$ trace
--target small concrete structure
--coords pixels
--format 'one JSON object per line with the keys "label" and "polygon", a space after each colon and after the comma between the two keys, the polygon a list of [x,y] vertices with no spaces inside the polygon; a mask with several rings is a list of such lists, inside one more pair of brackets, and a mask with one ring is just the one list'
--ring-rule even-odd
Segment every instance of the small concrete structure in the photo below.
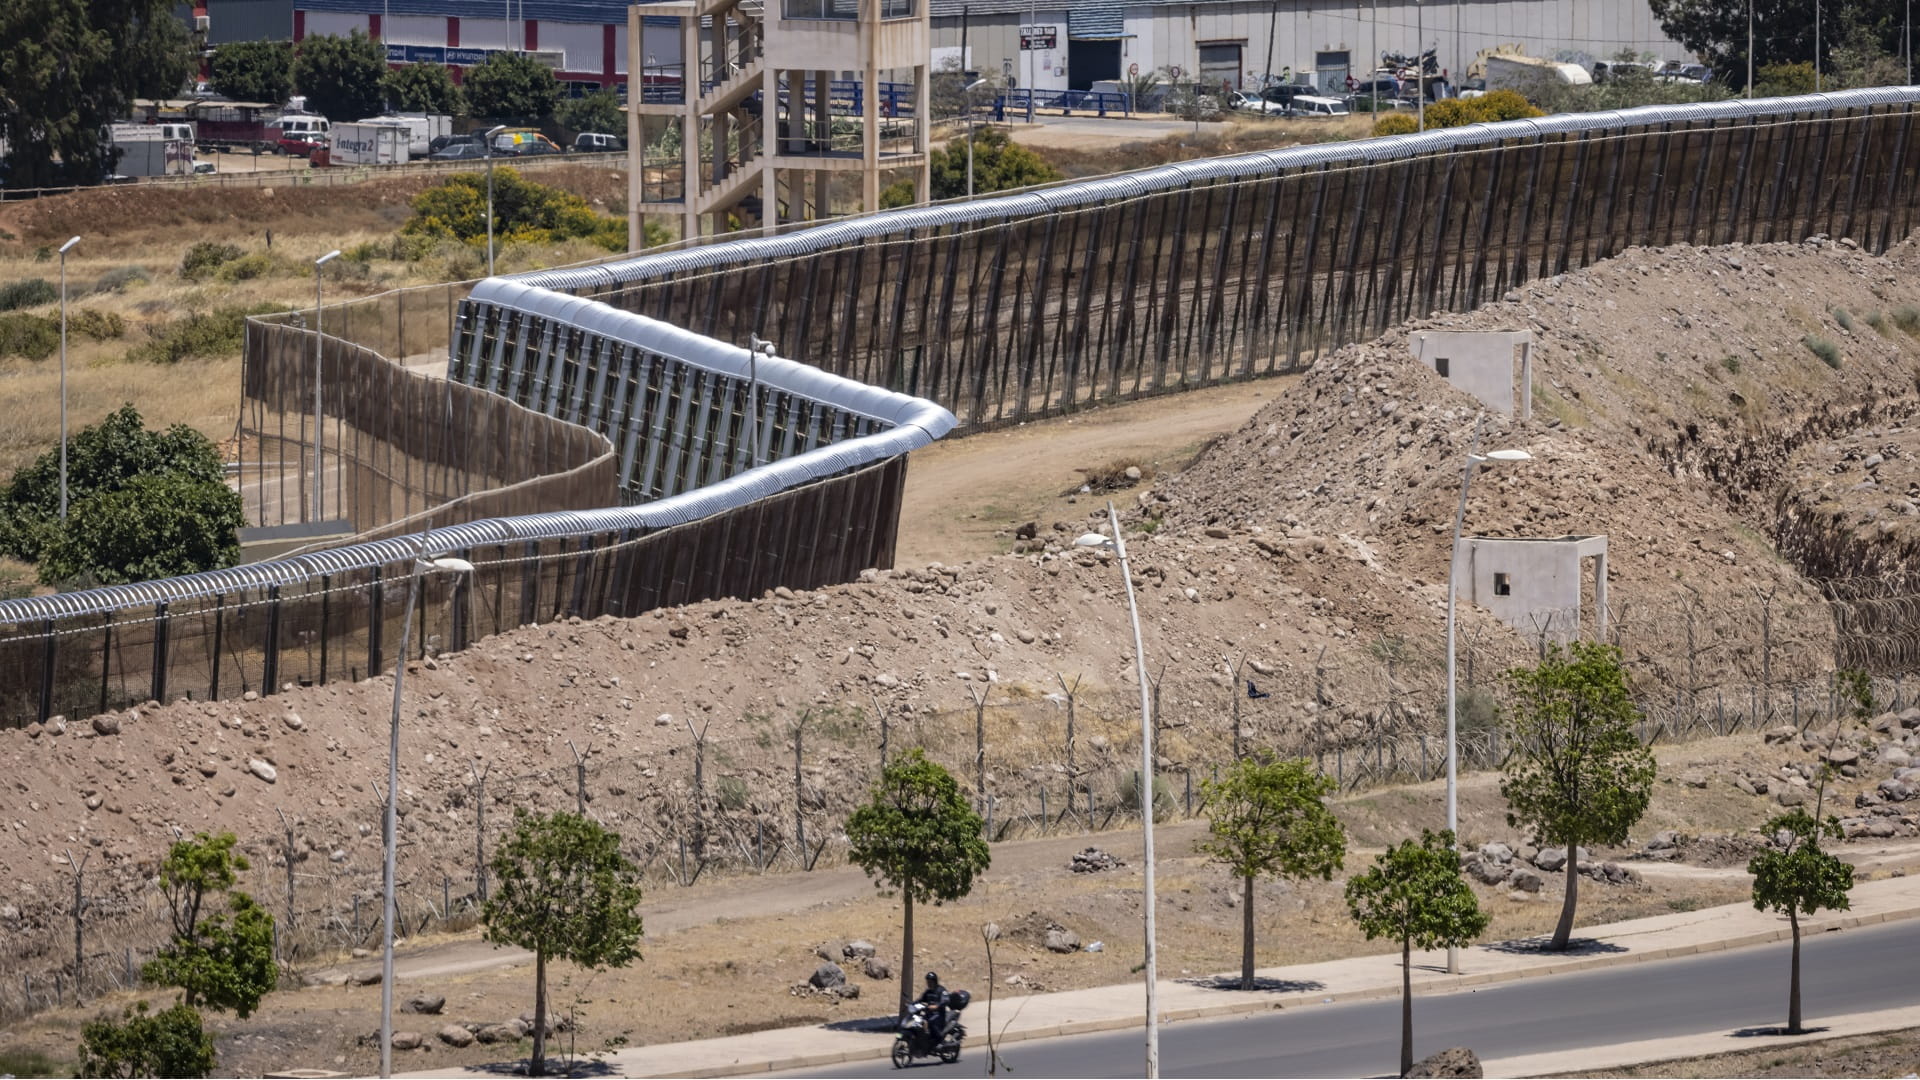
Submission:
{"label": "small concrete structure", "polygon": [[1456,576],[1459,600],[1484,608],[1529,637],[1545,636],[1550,640],[1565,644],[1582,636],[1582,562],[1593,558],[1594,638],[1604,636],[1607,626],[1607,537],[1570,535],[1552,538],[1462,537]]}
{"label": "small concrete structure", "polygon": [[[1415,331],[1409,337],[1415,359],[1503,416],[1514,417],[1517,409],[1520,420],[1531,419],[1531,365],[1533,342],[1531,330],[1511,331]],[[1520,369],[1517,384],[1514,371],[1516,360]]]}

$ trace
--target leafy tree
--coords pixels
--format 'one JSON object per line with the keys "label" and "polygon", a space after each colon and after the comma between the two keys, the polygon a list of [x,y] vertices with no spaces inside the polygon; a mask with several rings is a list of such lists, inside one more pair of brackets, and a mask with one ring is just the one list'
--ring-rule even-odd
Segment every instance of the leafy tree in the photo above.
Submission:
{"label": "leafy tree", "polygon": [[538,119],[552,114],[560,96],[560,88],[552,70],[525,54],[514,52],[497,52],[481,64],[466,70],[464,85],[472,115],[480,117]]}
{"label": "leafy tree", "polygon": [[[200,834],[172,845],[160,870],[160,888],[168,902],[172,924],[171,940],[142,971],[143,979],[183,989],[186,1005],[231,1010],[244,1020],[278,981],[273,958],[273,917],[248,894],[234,890],[238,872],[251,868],[246,858],[233,852],[236,839],[232,833]],[[225,914],[212,910],[223,895],[229,910]]]}
{"label": "leafy tree", "polygon": [[547,1018],[547,962],[554,958],[589,968],[625,967],[640,958],[643,922],[635,910],[642,898],[639,869],[620,851],[620,836],[585,817],[564,812],[537,816],[516,810],[514,832],[489,863],[498,884],[482,909],[486,941],[528,949],[535,954],[535,1005],[530,1076],[544,1073]]}
{"label": "leafy tree", "polygon": [[183,25],[166,0],[10,0],[0,6],[0,140],[5,142],[10,188],[100,183],[115,159],[102,133],[110,123],[126,115],[134,98],[176,95],[192,70],[193,56]]}
{"label": "leafy tree", "polygon": [[[1002,130],[981,127],[975,131],[973,150],[974,192],[980,194],[1060,181],[1064,176],[1036,152],[1015,142]],[[967,191],[968,147],[966,137],[953,139],[944,149],[934,148],[930,154],[931,198],[937,200],[964,197]],[[882,208],[912,205],[914,192],[912,181],[904,180],[889,187],[882,195]]]}
{"label": "leafy tree", "polygon": [[394,110],[435,114],[458,115],[466,111],[465,98],[459,86],[454,83],[447,68],[438,63],[413,63],[389,69],[383,80],[386,98]]}
{"label": "leafy tree", "polygon": [[42,583],[55,584],[86,578],[100,584],[118,584],[184,575],[235,564],[241,555],[236,531],[246,524],[241,498],[224,484],[170,472],[134,477],[119,489],[97,491],[71,504],[67,526],[46,550],[38,570]]}
{"label": "leafy tree", "polygon": [[[168,566],[167,574],[230,566],[238,554],[232,533],[241,523],[242,503],[226,484],[219,449],[197,431],[181,424],[162,432],[147,431],[137,409],[130,404],[73,436],[68,442],[69,529],[63,530],[59,517],[59,450],[51,449],[17,472],[0,492],[0,548],[30,563],[50,559],[55,548],[62,548],[61,576],[44,566],[42,578],[55,582],[82,571],[126,581],[141,565]],[[80,507],[97,496],[114,496],[134,489],[158,501],[137,509],[144,526],[135,530],[117,521],[95,520]],[[117,514],[128,505],[126,498],[113,498],[96,507],[103,513]]]}
{"label": "leafy tree", "polygon": [[348,37],[325,35],[307,37],[299,44],[292,68],[293,80],[313,111],[338,121],[352,121],[375,115],[381,111],[383,102],[383,80],[387,70],[385,46],[373,40],[362,30],[354,29]]}
{"label": "leafy tree", "polygon": [[1753,877],[1752,892],[1755,908],[1787,914],[1792,932],[1788,1033],[1802,1033],[1800,962],[1801,942],[1800,915],[1813,915],[1822,910],[1848,910],[1853,882],[1853,867],[1819,848],[1822,834],[1836,839],[1843,835],[1837,818],[1830,816],[1823,822],[1797,808],[1768,822],[1764,830],[1769,836],[1785,832],[1791,838],[1786,848],[1765,850],[1749,862],[1748,871]]}
{"label": "leafy tree", "polygon": [[575,133],[597,133],[610,134],[624,137],[627,131],[627,119],[617,96],[612,91],[602,90],[580,97],[562,101],[554,113],[561,126]]}
{"label": "leafy tree", "polygon": [[[1651,0],[1651,10],[1665,32],[1712,67],[1716,78],[1736,91],[1745,89],[1747,77],[1749,9],[1747,0]],[[1753,0],[1754,61],[1756,69],[1815,61],[1815,6],[1794,0]],[[1819,45],[1831,56],[1844,39],[1843,27],[1857,27],[1883,54],[1899,54],[1904,23],[1904,0],[1856,0],[1828,5],[1824,12],[1824,36]],[[1823,59],[1821,68],[1831,78],[1835,67]],[[1836,88],[1830,80],[1824,88]]]}
{"label": "leafy tree", "polygon": [[1578,848],[1583,843],[1620,844],[1648,806],[1657,768],[1651,751],[1640,743],[1632,727],[1638,712],[1627,691],[1618,649],[1596,643],[1574,642],[1568,649],[1555,645],[1536,667],[1507,673],[1513,700],[1504,731],[1515,753],[1505,769],[1500,791],[1509,804],[1508,825],[1530,827],[1536,843],[1566,846],[1566,899],[1550,947],[1560,951],[1568,946],[1577,904]]}
{"label": "leafy tree", "polygon": [[196,1078],[209,1076],[215,1065],[215,1044],[212,1034],[204,1030],[199,1012],[182,1001],[157,1014],[150,1014],[147,1002],[125,1007],[120,1020],[104,1014],[82,1027],[82,1055],[78,1075],[101,1077],[163,1077]]}
{"label": "leafy tree", "polygon": [[[627,250],[626,220],[595,214],[581,196],[524,179],[513,168],[497,167],[493,179],[496,243],[545,243],[577,238],[588,239],[614,252]],[[423,192],[413,200],[414,216],[402,227],[402,233],[455,239],[471,243],[483,243],[486,235],[486,179],[484,173],[460,173]]]}
{"label": "leafy tree", "polygon": [[1415,945],[1423,950],[1467,944],[1486,929],[1490,917],[1479,909],[1476,896],[1461,875],[1451,830],[1434,833],[1424,829],[1418,844],[1411,840],[1389,847],[1364,874],[1349,879],[1345,894],[1351,915],[1369,940],[1384,938],[1398,940],[1402,948],[1403,986],[1400,1075],[1405,1076],[1412,1069],[1411,950]]}
{"label": "leafy tree", "polygon": [[1273,876],[1297,879],[1316,877],[1326,881],[1342,866],[1346,845],[1344,828],[1322,801],[1336,786],[1333,780],[1316,774],[1304,759],[1276,760],[1269,757],[1248,757],[1237,761],[1225,778],[1203,784],[1204,809],[1209,817],[1209,836],[1199,850],[1226,866],[1243,881],[1243,921],[1242,990],[1254,990],[1254,886],[1256,877]]}
{"label": "leafy tree", "polygon": [[870,801],[853,812],[847,824],[851,861],[861,866],[885,895],[899,894],[903,903],[903,935],[899,1011],[903,1016],[913,997],[913,912],[915,903],[944,903],[970,894],[976,877],[990,866],[990,850],[981,835],[984,823],[967,802],[951,774],[917,749],[889,763],[872,791]]}
{"label": "leafy tree", "polygon": [[214,91],[236,101],[272,104],[284,103],[293,91],[293,48],[290,42],[268,41],[223,43],[215,52],[211,65],[211,80]]}

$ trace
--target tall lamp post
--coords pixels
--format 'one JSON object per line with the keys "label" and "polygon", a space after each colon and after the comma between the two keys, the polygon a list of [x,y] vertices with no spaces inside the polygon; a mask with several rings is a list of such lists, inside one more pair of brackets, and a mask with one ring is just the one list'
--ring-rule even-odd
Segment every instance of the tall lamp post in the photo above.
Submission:
{"label": "tall lamp post", "polygon": [[316,285],[315,334],[315,359],[313,409],[314,423],[313,452],[313,478],[314,490],[312,512],[315,524],[324,520],[324,483],[322,420],[322,364],[324,335],[322,331],[322,289],[324,265],[340,255],[342,251],[335,249],[314,261],[314,273]]}
{"label": "tall lamp post", "polygon": [[60,266],[61,321],[60,340],[60,500],[59,507],[60,519],[64,524],[68,515],[68,436],[66,379],[67,367],[67,294],[66,259],[68,252],[80,242],[81,236],[74,236],[59,248]]}
{"label": "tall lamp post", "polygon": [[1112,550],[1118,558],[1130,613],[1140,694],[1141,735],[1142,739],[1139,800],[1141,809],[1144,855],[1144,964],[1146,1031],[1144,1076],[1151,1080],[1157,1080],[1159,1073],[1159,1057],[1155,931],[1155,865],[1153,836],[1154,782],[1153,729],[1151,702],[1138,609],[1120,524],[1113,504],[1108,502],[1112,537],[1094,533],[1084,534],[1075,541],[1076,546]]}
{"label": "tall lamp post", "polygon": [[486,213],[487,237],[487,273],[489,277],[494,276],[494,199],[493,176],[494,140],[499,134],[507,129],[507,125],[499,125],[487,131],[484,137],[487,163],[486,177],[487,189],[487,209]]}
{"label": "tall lamp post", "polygon": [[1034,56],[1038,36],[1037,17],[1037,0],[1029,0],[1029,28],[1027,44],[1028,75],[1027,96],[1027,124],[1035,123],[1035,68],[1036,60]]}
{"label": "tall lamp post", "polygon": [[394,678],[389,751],[389,773],[383,836],[385,865],[380,1050],[380,1077],[390,1077],[392,1073],[394,950],[393,926],[395,918],[397,769],[403,684],[413,612],[417,604],[422,577],[427,570],[469,573],[475,568],[469,561],[451,557],[426,560],[422,549],[414,558]]}
{"label": "tall lamp post", "polygon": [[973,91],[986,84],[987,79],[978,79],[963,88],[967,112],[967,180],[966,195],[970,200],[974,195],[974,120]]}
{"label": "tall lamp post", "polygon": [[[1477,453],[1481,428],[1484,422],[1483,413],[1476,421],[1463,470],[1461,493],[1453,529],[1448,580],[1446,621],[1447,643],[1446,802],[1447,829],[1454,834],[1456,847],[1458,843],[1457,803],[1456,611],[1460,541],[1471,478],[1475,469],[1482,464],[1525,461],[1532,457],[1527,451],[1518,449],[1496,450],[1483,454]],[[1449,945],[1447,972],[1459,974],[1458,948]]]}

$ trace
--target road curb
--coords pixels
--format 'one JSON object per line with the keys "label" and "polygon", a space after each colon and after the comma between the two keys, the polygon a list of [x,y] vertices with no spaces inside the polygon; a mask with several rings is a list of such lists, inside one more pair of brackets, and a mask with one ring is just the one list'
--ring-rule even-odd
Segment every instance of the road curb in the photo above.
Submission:
{"label": "road curb", "polygon": [[[1417,992],[1436,993],[1501,984],[1531,978],[1635,964],[1772,943],[1791,938],[1790,926],[1736,937],[1648,950],[1570,959],[1564,962],[1490,972],[1433,977],[1416,984]],[[1221,1018],[1297,1008],[1306,1005],[1374,1000],[1400,995],[1398,983],[1339,992],[1319,993],[1301,992],[1284,999],[1236,1001],[1162,1011],[1162,1023]],[[867,1047],[757,1062],[738,1062],[729,1066],[649,1074],[664,1078],[710,1078],[793,1071],[888,1057],[891,1040]],[[1073,1035],[1094,1034],[1142,1026],[1142,1021],[1131,1015],[1076,1021],[1004,1034],[992,1040],[995,1046]],[[1802,922],[1802,937],[1907,919],[1920,918],[1920,905],[1861,915],[1847,914],[1832,918]]]}

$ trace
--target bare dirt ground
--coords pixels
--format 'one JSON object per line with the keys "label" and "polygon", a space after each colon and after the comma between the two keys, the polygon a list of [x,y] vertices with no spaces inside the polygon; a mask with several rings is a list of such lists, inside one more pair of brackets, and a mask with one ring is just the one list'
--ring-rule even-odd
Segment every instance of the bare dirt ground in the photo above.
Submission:
{"label": "bare dirt ground", "polygon": [[1812,1077],[1910,1077],[1920,1070],[1920,1028],[1870,1035],[1821,1040],[1802,1046],[1776,1046],[1765,1049],[1664,1062],[1643,1067],[1595,1072],[1559,1074],[1568,1077],[1625,1077],[1717,1078],[1724,1077],[1777,1078]]}
{"label": "bare dirt ground", "polygon": [[953,563],[1008,552],[1014,542],[1010,529],[1030,520],[1049,530],[1054,521],[1079,520],[1105,504],[1105,494],[1078,494],[1089,470],[1120,462],[1138,465],[1148,476],[1178,472],[1212,439],[1235,430],[1290,382],[1289,377],[1203,389],[1092,410],[933,444],[912,456],[895,561],[906,567],[935,561]]}
{"label": "bare dirt ground", "polygon": [[[789,992],[819,965],[818,947],[863,938],[892,966],[899,961],[899,909],[851,867],[706,880],[686,888],[656,885],[643,908],[648,932],[644,961],[627,970],[593,973],[560,966],[555,973],[555,1008],[574,1015],[578,1051],[720,1035],[795,1024],[853,1021],[887,1013],[898,983],[865,975],[857,961],[842,961],[862,997],[843,1003]],[[917,912],[916,967],[938,969],[947,983],[984,993],[987,976],[978,934],[982,924],[995,921],[1006,936],[996,955],[996,995],[1004,1002],[1029,994],[1125,981],[1138,961],[1139,840],[1137,830],[1051,837],[996,845],[993,867],[966,900]],[[316,984],[271,995],[250,1021],[219,1020],[222,1074],[243,1075],[302,1066],[365,1073],[377,1064],[374,1049],[359,1039],[378,1026],[378,986],[336,985],[336,979],[378,966],[367,959],[303,971]],[[1238,963],[1239,884],[1193,851],[1202,824],[1182,821],[1159,832],[1162,964],[1169,977],[1207,978]],[[498,1022],[528,1010],[531,974],[523,955],[495,950],[469,935],[412,942],[401,953],[399,1001],[419,992],[446,996],[443,1016],[400,1016],[398,1028],[432,1033],[445,1023]],[[1255,892],[1260,965],[1307,963],[1375,950],[1345,917],[1339,877],[1331,883],[1264,884]],[[1703,870],[1635,863],[1645,877],[1632,885],[1583,887],[1582,920],[1596,923],[1742,901],[1749,885],[1743,869]],[[1346,869],[1360,870],[1383,843],[1440,814],[1442,788],[1430,783],[1341,799],[1336,807],[1354,837]],[[1661,827],[1752,820],[1755,803],[1729,788],[1700,789],[1664,784],[1639,835]],[[1529,936],[1549,930],[1560,909],[1557,880],[1535,895],[1476,885],[1494,918],[1487,941]],[[60,1062],[71,1050],[79,1024],[118,996],[89,1008],[58,1010],[10,1027],[0,1039],[0,1053],[38,1053]],[[1468,839],[1521,841],[1505,826],[1494,777],[1472,775],[1463,786],[1462,821]],[[453,1049],[429,1038],[430,1049],[401,1056],[404,1068],[440,1067],[524,1055],[525,1044]],[[1758,756],[1752,739],[1735,738],[1662,750],[1662,771],[1681,772],[1693,761]],[[1850,853],[1872,875],[1920,869],[1920,846],[1908,841]],[[1070,854],[1091,844],[1127,862],[1120,868],[1092,875],[1069,872]],[[1101,952],[1053,953],[1044,948],[1046,930],[1056,924],[1105,947]]]}

